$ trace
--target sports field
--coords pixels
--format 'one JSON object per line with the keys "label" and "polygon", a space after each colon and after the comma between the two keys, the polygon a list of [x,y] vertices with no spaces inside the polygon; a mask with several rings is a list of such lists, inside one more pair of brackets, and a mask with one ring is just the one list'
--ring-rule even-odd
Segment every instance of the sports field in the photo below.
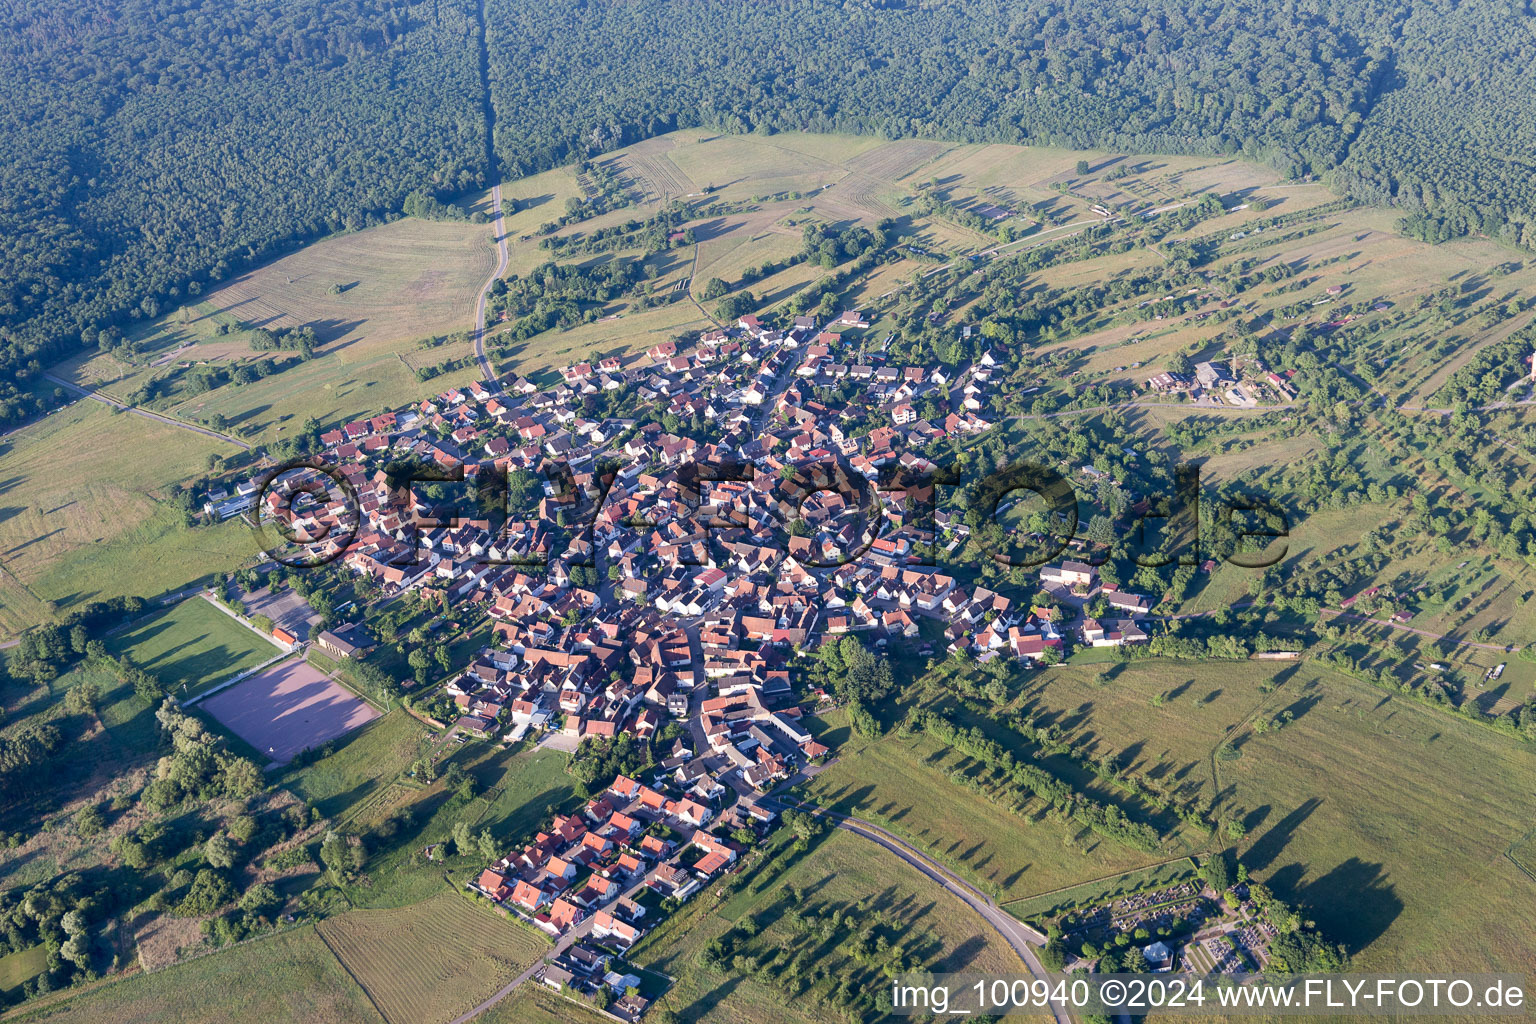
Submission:
{"label": "sports field", "polygon": [[193,596],[136,624],[131,630],[109,637],[106,644],[112,653],[129,657],[137,666],[155,674],[178,699],[185,699],[256,666],[281,653],[278,646],[237,621],[202,596]]}
{"label": "sports field", "polygon": [[379,711],[302,660],[294,659],[269,668],[202,701],[199,706],[256,749],[278,764],[288,763],[297,754],[345,734],[381,716]]}
{"label": "sports field", "polygon": [[545,953],[549,946],[537,934],[455,894],[444,892],[425,901],[395,910],[353,911],[319,924],[317,931],[352,976],[357,979],[390,1024],[441,1024],[484,1000]]}

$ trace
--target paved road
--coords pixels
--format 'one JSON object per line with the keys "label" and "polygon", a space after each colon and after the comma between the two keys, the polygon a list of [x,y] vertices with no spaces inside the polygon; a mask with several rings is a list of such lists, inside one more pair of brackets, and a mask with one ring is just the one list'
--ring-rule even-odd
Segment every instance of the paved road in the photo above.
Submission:
{"label": "paved road", "polygon": [[93,390],[78,385],[49,373],[44,373],[46,379],[75,394],[160,423],[201,434],[207,437],[235,445],[244,450],[249,450],[251,446],[230,436],[211,429],[195,425],[167,416],[122,403]]}
{"label": "paved road", "polygon": [[488,1010],[512,993],[515,989],[532,978],[537,972],[545,966],[545,960],[560,955],[591,927],[589,921],[583,923],[562,939],[536,962],[481,1004],[454,1019],[450,1024],[464,1024]]}
{"label": "paved road", "polygon": [[482,288],[476,304],[473,341],[473,351],[485,380],[493,388],[499,390],[499,384],[495,373],[485,354],[484,347],[486,308],[491,289],[505,271],[508,263],[508,253],[502,205],[501,186],[498,182],[493,188],[491,198],[495,213],[493,232],[498,252],[496,267]]}
{"label": "paved road", "polygon": [[[808,805],[775,800],[782,807],[794,807],[834,821],[837,827],[875,843],[890,852],[964,902],[996,930],[1025,963],[1033,977],[1050,981],[1054,976],[1047,971],[1034,952],[1033,945],[1043,943],[1045,937],[997,906],[992,899],[953,874],[923,853],[890,833],[873,824]],[[1071,1019],[1065,1007],[1053,1003],[1052,1010],[1058,1024],[1071,1024]]]}
{"label": "paved road", "polygon": [[[546,952],[533,964],[481,1004],[454,1019],[450,1024],[464,1024],[483,1013],[512,993],[516,988],[530,980],[546,965],[547,961],[554,959],[576,942],[590,933],[594,923],[594,918],[591,914],[562,936],[550,950]],[[612,905],[626,898],[631,898],[648,884],[656,875],[657,869],[653,868],[631,887],[604,905]]]}

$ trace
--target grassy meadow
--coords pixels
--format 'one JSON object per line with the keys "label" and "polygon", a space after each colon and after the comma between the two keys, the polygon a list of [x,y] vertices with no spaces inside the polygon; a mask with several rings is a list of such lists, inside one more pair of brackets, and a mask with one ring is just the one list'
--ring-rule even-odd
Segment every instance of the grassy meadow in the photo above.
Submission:
{"label": "grassy meadow", "polygon": [[403,710],[397,708],[344,738],[330,755],[304,765],[289,766],[280,782],[327,816],[350,819],[406,771],[424,750],[428,729]]}
{"label": "grassy meadow", "polygon": [[883,826],[999,900],[1025,897],[1085,880],[1143,867],[1180,852],[1144,854],[1101,837],[1082,827],[1049,819],[1039,808],[1028,808],[1022,816],[951,778],[951,774],[966,775],[972,770],[971,760],[930,737],[865,739],[839,731],[844,738],[834,762],[803,787],[808,802]]}
{"label": "grassy meadow", "polygon": [[132,628],[108,638],[107,645],[111,653],[128,656],[134,664],[157,675],[177,697],[193,696],[281,653],[280,647],[238,622],[199,594],[135,623]]}
{"label": "grassy meadow", "polygon": [[[884,986],[885,978],[875,967],[856,963],[843,946],[854,931],[872,926],[890,940],[905,943],[929,970],[1008,974],[1023,973],[1023,966],[1005,942],[964,905],[891,854],[850,833],[834,830],[816,839],[804,853],[795,853],[783,834],[765,844],[762,854],[730,881],[731,894],[717,901],[712,890],[695,898],[632,949],[630,959],[677,980],[662,1002],[684,1022],[728,1020],[742,1024],[809,1024],[837,1016],[831,990],[846,980],[853,992],[872,992]],[[698,964],[699,951],[725,931],[751,920],[760,931],[737,946],[761,962],[773,961],[775,966],[753,971],[717,971]],[[788,916],[795,911],[822,920],[841,910],[845,922],[828,937],[818,930],[799,930]],[[789,975],[814,968],[825,978],[797,992]],[[798,889],[794,902],[784,892],[787,883]]]}
{"label": "grassy meadow", "polygon": [[[1536,884],[1505,854],[1527,835],[1536,806],[1536,751],[1515,738],[1311,664],[1158,662],[1054,669],[1033,678],[1019,698],[1019,707],[1059,725],[1069,737],[1091,741],[1095,755],[1116,754],[1131,773],[1182,798],[1213,802],[1216,816],[1241,821],[1247,834],[1236,846],[1249,869],[1355,952],[1363,969],[1389,970],[1417,966],[1466,969],[1530,961],[1536,949],[1515,908],[1536,896]],[[1277,730],[1256,731],[1254,724],[1289,712],[1292,719]]]}
{"label": "grassy meadow", "polygon": [[34,977],[44,972],[47,966],[47,949],[42,944],[8,954],[0,958],[0,992],[8,995]]}
{"label": "grassy meadow", "polygon": [[69,997],[66,993],[38,1007],[25,1007],[5,1017],[52,1024],[266,1024],[278,1021],[311,1021],[329,1024],[386,1024],[368,999],[310,927],[245,944],[154,973],[143,973]]}
{"label": "grassy meadow", "polygon": [[585,1004],[555,993],[535,982],[520,987],[477,1019],[484,1024],[605,1024],[610,1020]]}
{"label": "grassy meadow", "polygon": [[231,445],[136,416],[115,412],[97,402],[82,401],[0,439],[0,631],[10,635],[51,616],[50,603],[66,609],[77,602],[132,594],[148,596],[183,588],[189,581],[236,566],[257,550],[248,529],[233,521],[209,527],[186,528],[177,512],[163,504],[172,485],[203,474],[208,454],[236,455]]}

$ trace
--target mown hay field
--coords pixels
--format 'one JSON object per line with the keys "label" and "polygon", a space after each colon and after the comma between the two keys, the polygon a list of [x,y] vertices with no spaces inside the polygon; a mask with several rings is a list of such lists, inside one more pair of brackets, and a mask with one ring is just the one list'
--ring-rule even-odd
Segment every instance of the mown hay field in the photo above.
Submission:
{"label": "mown hay field", "polygon": [[143,973],[72,996],[66,995],[26,1014],[26,1020],[51,1024],[275,1024],[279,1022],[323,1022],[327,1024],[384,1024],[383,1019],[310,927],[255,941],[154,973]]}
{"label": "mown hay field", "polygon": [[319,924],[318,933],[391,1024],[441,1024],[480,1003],[546,952],[549,945],[533,932],[455,894],[445,892],[420,903],[393,910],[352,911]]}

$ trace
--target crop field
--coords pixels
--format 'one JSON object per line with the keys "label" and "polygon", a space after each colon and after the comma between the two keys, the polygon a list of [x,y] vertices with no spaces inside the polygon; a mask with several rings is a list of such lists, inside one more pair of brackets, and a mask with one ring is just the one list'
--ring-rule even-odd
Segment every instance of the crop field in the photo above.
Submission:
{"label": "crop field", "polygon": [[476,1020],[484,1024],[608,1024],[610,1018],[602,1016],[585,1004],[559,995],[536,983],[530,983],[519,987],[509,997],[497,1004]]}
{"label": "crop field", "polygon": [[[801,229],[775,216],[776,210],[764,213],[736,215],[720,218],[718,227],[712,226],[707,237],[702,234],[698,250],[698,264],[695,276],[696,288],[711,277],[718,277],[730,284],[739,279],[742,272],[770,260],[781,260],[797,254],[801,246]],[[754,295],[758,285],[753,283]]]}
{"label": "crop field", "polygon": [[389,1024],[441,1024],[479,1003],[546,952],[549,946],[538,935],[454,894],[446,892],[420,903],[395,910],[352,911],[321,923],[316,930],[349,973],[362,986]]}
{"label": "crop field", "polygon": [[[494,265],[489,226],[406,219],[320,242],[241,277],[205,298],[188,324],[176,313],[159,320],[158,333],[144,340],[154,348],[132,366],[106,354],[72,367],[73,375],[123,400],[147,378],[160,374],[168,355],[180,360],[238,360],[257,356],[241,340],[240,325],[280,328],[314,325],[323,343],[316,358],[250,384],[229,385],[195,396],[159,400],[162,410],[184,419],[203,420],[221,415],[233,433],[255,440],[273,440],[311,416],[329,426],[411,401],[474,378],[472,369],[418,383],[408,359],[420,338],[469,328],[478,289]],[[213,335],[220,323],[237,329],[226,337]],[[440,361],[445,355],[437,349],[428,361]]]}
{"label": "crop field", "polygon": [[[876,967],[857,964],[841,947],[843,935],[873,924],[889,939],[916,943],[914,953],[929,970],[1013,974],[1024,970],[1014,952],[978,915],[891,854],[869,842],[843,831],[832,831],[798,856],[783,840],[766,843],[766,863],[748,865],[734,894],[718,903],[706,894],[693,899],[632,950],[632,960],[677,979],[663,1002],[683,1021],[731,1020],[738,1024],[807,1023],[829,1019],[828,989],[848,976],[858,981],[858,991],[869,991],[886,984]],[[741,946],[758,957],[810,958],[810,966],[827,966],[831,979],[791,997],[787,978],[770,974],[722,974],[697,966],[698,952],[714,938],[751,918],[761,931]],[[848,923],[825,943],[820,932],[797,931],[786,918],[790,912],[813,912],[821,919],[840,909]],[[794,904],[785,896],[785,884],[794,884],[802,895]]]}
{"label": "crop field", "polygon": [[[489,226],[405,218],[392,223],[319,241],[262,267],[240,275],[185,310],[172,311],[129,338],[146,349],[129,363],[110,353],[78,361],[67,368],[76,381],[100,387],[120,400],[169,366],[192,361],[240,361],[261,356],[248,345],[246,328],[280,329],[313,326],[321,341],[323,376],[330,381],[345,375],[347,367],[370,365],[382,370],[422,337],[468,328],[479,288],[495,264]],[[259,415],[281,406],[277,400],[289,391],[310,389],[311,367],[295,367],[251,385],[229,386],[178,404],[176,415],[198,417],[217,412],[236,422],[242,433],[258,436],[274,424]],[[387,386],[416,383],[384,379]]]}
{"label": "crop field", "polygon": [[679,144],[676,136],[660,136],[629,147],[621,157],[611,161],[619,175],[632,181],[636,189],[649,200],[661,201],[686,195],[698,189],[693,180],[670,157],[670,151]]}
{"label": "crop field", "polygon": [[136,624],[131,630],[108,637],[107,646],[114,653],[127,656],[138,666],[159,676],[168,689],[185,699],[244,670],[252,668],[280,653],[280,647],[238,622],[202,596],[193,596]]}
{"label": "crop field", "polygon": [[834,140],[829,140],[828,150],[819,155],[779,145],[770,137],[716,135],[702,142],[677,146],[666,153],[668,163],[683,175],[681,182],[700,188],[711,184],[724,196],[770,192],[783,187],[782,180],[825,175],[832,181],[842,173]]}
{"label": "crop field", "polygon": [[[760,143],[851,169],[865,169],[858,166],[862,160],[892,144],[873,137],[831,133],[826,134],[789,131],[766,137],[758,136],[751,137]],[[931,145],[917,141],[916,145]]]}
{"label": "crop field", "polygon": [[898,181],[915,173],[953,148],[953,144],[928,140],[893,140],[846,160],[845,164],[849,169],[891,182]]}
{"label": "crop field", "polygon": [[[327,427],[413,402],[475,379],[476,371],[473,366],[420,383],[405,356],[411,354],[412,344],[404,343],[384,349],[362,344],[336,347],[310,361],[248,385],[230,385],[177,403],[165,411],[182,418],[197,420],[222,415],[234,433],[252,442],[277,439],[313,418]],[[467,345],[457,350],[444,347],[432,353],[437,360],[466,353]],[[451,329],[467,327],[468,317]]]}
{"label": "crop field", "polygon": [[211,954],[155,973],[143,973],[70,997],[67,992],[29,1015],[27,1020],[61,1024],[273,1024],[280,1021],[311,1021],[329,1024],[383,1024],[383,1019],[310,927]]}
{"label": "crop field", "polygon": [[302,751],[318,747],[380,717],[381,712],[301,659],[293,659],[268,668],[202,701],[199,707],[275,763],[285,764]]}
{"label": "crop field", "polygon": [[809,802],[880,825],[951,868],[998,899],[1017,898],[1144,866],[1170,856],[1140,853],[1071,824],[1061,824],[1036,811],[1026,817],[951,779],[951,772],[964,773],[963,759],[933,739],[886,737],[873,741],[851,737],[841,748],[834,763],[805,786]]}
{"label": "crop field", "polygon": [[405,218],[392,223],[325,240],[236,278],[206,298],[222,315],[233,315],[247,325],[276,329],[314,325],[327,346],[412,340],[427,334],[462,328],[470,320],[477,291],[494,266],[490,226]]}

